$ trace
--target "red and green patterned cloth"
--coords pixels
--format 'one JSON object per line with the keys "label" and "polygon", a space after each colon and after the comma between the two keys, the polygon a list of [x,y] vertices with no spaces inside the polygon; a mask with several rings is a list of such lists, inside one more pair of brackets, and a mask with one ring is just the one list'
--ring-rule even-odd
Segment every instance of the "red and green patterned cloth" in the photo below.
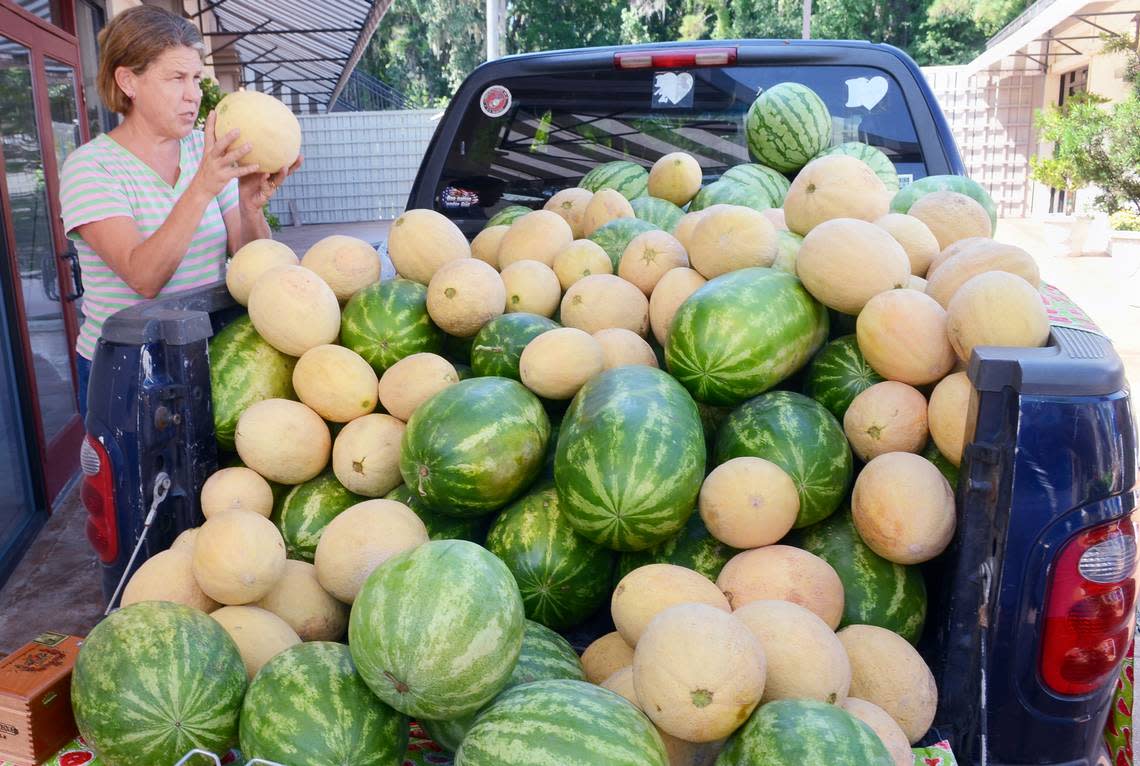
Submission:
{"label": "red and green patterned cloth", "polygon": [[1105,729],[1105,742],[1111,758],[1110,763],[1114,766],[1133,766],[1132,738],[1132,714],[1134,695],[1134,660],[1135,640],[1128,651],[1118,678],[1112,706]]}

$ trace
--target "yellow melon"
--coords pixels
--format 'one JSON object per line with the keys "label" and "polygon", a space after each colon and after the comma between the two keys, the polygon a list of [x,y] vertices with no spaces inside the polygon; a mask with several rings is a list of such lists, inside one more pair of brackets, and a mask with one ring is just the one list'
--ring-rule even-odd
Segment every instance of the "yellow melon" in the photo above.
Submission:
{"label": "yellow melon", "polygon": [[524,312],[550,317],[557,311],[562,295],[560,280],[550,266],[536,260],[523,260],[515,262],[503,269],[501,277],[506,297],[506,312]]}
{"label": "yellow melon", "polygon": [[650,196],[667,200],[680,207],[690,202],[700,189],[703,177],[703,173],[699,162],[691,155],[685,152],[673,152],[664,155],[657,160],[649,171],[648,192]]}
{"label": "yellow melon", "polygon": [[909,279],[906,286],[909,289],[925,293],[927,285],[928,284],[926,279],[912,274]]}
{"label": "yellow melon", "polygon": [[949,302],[947,326],[950,343],[961,360],[968,361],[974,346],[1041,347],[1048,342],[1050,331],[1048,315],[1037,289],[1019,276],[1003,271],[994,271],[976,275],[959,288]]}
{"label": "yellow melon", "polygon": [[326,421],[345,423],[374,411],[377,403],[377,376],[371,365],[355,352],[342,346],[329,344],[315,347],[304,353],[294,368],[292,382],[298,398]]}
{"label": "yellow melon", "polygon": [[605,353],[601,344],[585,331],[570,327],[564,327],[546,331],[529,342],[522,352],[519,365],[521,382],[537,395],[548,399],[563,400],[572,398],[589,379],[605,369]]}
{"label": "yellow melon", "polygon": [[499,268],[504,269],[517,261],[532,260],[551,266],[555,255],[574,240],[574,235],[570,224],[558,213],[547,210],[537,210],[526,214],[513,222],[509,230],[502,239],[499,250]]}
{"label": "yellow melon", "polygon": [[871,386],[855,397],[845,414],[843,424],[845,433],[856,455],[864,461],[889,452],[921,452],[928,438],[927,403],[921,392],[909,385],[895,381],[884,381]]}
{"label": "yellow melon", "polygon": [[611,260],[605,250],[599,245],[591,240],[579,239],[564,248],[554,257],[553,269],[563,290],[569,289],[574,283],[583,278],[595,274],[612,274],[613,269]]}
{"label": "yellow melon", "polygon": [[259,514],[268,518],[272,514],[274,497],[271,487],[263,477],[251,469],[244,467],[237,466],[221,469],[210,476],[203,485],[200,497],[200,504],[203,515],[208,518],[217,513],[228,510],[248,510]]}
{"label": "yellow melon", "polygon": [[122,593],[120,605],[124,607],[143,601],[166,601],[185,605],[209,614],[221,605],[203,592],[193,573],[193,555],[185,549],[172,549],[158,553],[145,561],[132,575]]}
{"label": "yellow melon", "polygon": [[910,262],[905,251],[886,230],[861,220],[840,218],[831,220],[814,227],[804,239],[797,256],[796,272],[807,290],[818,300],[827,306],[843,313],[857,315],[871,298],[884,291],[906,286],[910,275]]}
{"label": "yellow melon", "polygon": [[347,424],[338,434],[332,450],[332,465],[334,473],[343,486],[354,493],[368,497],[382,497],[403,482],[399,469],[400,445],[405,429],[404,421],[388,414],[373,413],[359,418]]}
{"label": "yellow melon", "polygon": [[255,604],[259,607],[275,614],[282,619],[295,631],[302,641],[339,641],[345,635],[349,613],[348,607],[322,588],[317,578],[315,566],[309,562],[290,560],[286,562],[285,572],[273,590]]}
{"label": "yellow melon", "polygon": [[989,215],[979,202],[966,195],[951,191],[940,191],[927,194],[918,199],[909,209],[908,214],[922,221],[935,236],[942,250],[960,240],[972,237],[988,237],[992,231],[992,224]]}
{"label": "yellow melon", "polygon": [[878,705],[855,697],[848,697],[842,701],[841,706],[848,712],[870,727],[887,749],[895,766],[914,766],[915,758],[906,734],[894,719]]}
{"label": "yellow melon", "polygon": [[949,375],[935,386],[928,403],[928,422],[931,437],[939,451],[945,458],[955,465],[960,465],[965,445],[968,417],[973,391],[972,385],[966,372],[956,372]]}
{"label": "yellow melon", "polygon": [[318,581],[325,590],[340,601],[351,605],[365,581],[375,568],[396,554],[419,546],[428,541],[428,533],[422,520],[404,504],[392,500],[375,499],[353,505],[338,515],[324,528],[317,546],[314,562]]}
{"label": "yellow melon", "polygon": [[882,557],[899,564],[909,565],[928,561],[944,551],[952,539],[956,524],[956,515],[953,490],[938,468],[926,458],[907,452],[892,452],[877,457],[868,462],[855,481],[851,502],[854,523],[863,541]]}
{"label": "yellow melon", "polygon": [[624,250],[618,269],[618,275],[641,289],[648,298],[661,277],[671,269],[689,267],[689,260],[685,249],[677,239],[667,232],[656,230],[642,233],[634,238]]}
{"label": "yellow melon", "polygon": [[194,550],[199,529],[198,527],[183,530],[175,539],[171,545],[170,550],[179,550],[192,555]]}
{"label": "yellow melon", "polygon": [[649,718],[663,731],[686,741],[699,743],[719,740],[731,734],[751,715],[764,693],[766,668],[764,651],[758,638],[735,615],[702,603],[682,603],[662,611],[649,623],[634,650],[633,677],[636,694]]}
{"label": "yellow melon", "polygon": [[931,263],[939,254],[941,249],[937,239],[926,224],[911,215],[895,213],[890,213],[873,222],[885,230],[901,245],[908,256],[911,266],[911,274],[922,278],[927,272]]}
{"label": "yellow melon", "polygon": [[268,343],[283,353],[297,357],[316,346],[335,342],[340,330],[340,306],[335,294],[325,281],[312,271],[301,266],[278,266],[264,272],[251,289],[248,304],[249,318],[260,336]]}
{"label": "yellow melon", "polygon": [[777,254],[777,236],[775,227],[758,211],[739,206],[727,206],[721,209],[709,209],[697,225],[691,236],[688,251],[693,268],[708,279],[736,270],[751,267],[766,267],[773,263]]}
{"label": "yellow melon", "polygon": [[470,245],[472,257],[482,261],[497,269],[499,268],[498,253],[502,239],[511,226],[503,224],[484,228],[472,241]]}
{"label": "yellow melon", "polygon": [[596,191],[584,212],[582,232],[587,238],[603,225],[619,218],[634,218],[635,214],[629,200],[616,190],[607,188]]}
{"label": "yellow melon", "polygon": [[226,606],[211,613],[211,617],[223,627],[236,644],[246,668],[249,679],[253,679],[264,665],[280,653],[302,642],[296,632],[281,618],[269,611],[255,606]]}
{"label": "yellow melon", "polygon": [[609,328],[595,332],[592,337],[601,345],[603,351],[604,369],[633,365],[641,365],[658,367],[658,360],[652,348],[647,341],[640,336],[624,328]]}
{"label": "yellow melon", "polygon": [[656,285],[650,299],[649,309],[650,321],[654,337],[660,345],[665,346],[672,321],[681,304],[693,293],[706,283],[706,279],[698,272],[690,268],[679,268],[667,272]]}
{"label": "yellow melon", "polygon": [[283,243],[268,239],[259,239],[248,243],[239,249],[230,260],[226,270],[226,282],[228,290],[236,302],[243,306],[247,306],[250,290],[264,272],[277,266],[299,266],[299,260],[293,250]]}
{"label": "yellow melon", "polygon": [[779,466],[761,458],[744,456],[731,459],[716,467],[706,478],[699,493],[698,508],[701,517],[712,536],[729,546],[741,549],[755,548],[776,543],[793,528],[800,506],[796,484]]}
{"label": "yellow melon", "polygon": [[955,242],[948,247],[942,250],[932,260],[925,276],[929,279],[933,274],[945,261],[963,251],[977,247],[1005,247],[989,237],[969,237]]}
{"label": "yellow melon", "polygon": [[389,232],[388,251],[393,264],[402,277],[427,285],[436,271],[444,264],[454,260],[472,257],[471,248],[465,236],[455,223],[440,213],[427,209],[414,209],[405,212],[394,221]]}
{"label": "yellow melon", "polygon": [[380,403],[389,414],[406,423],[417,408],[425,401],[444,389],[459,382],[458,374],[451,362],[436,354],[423,352],[407,356],[386,370],[380,379],[378,389]]}
{"label": "yellow melon", "polygon": [[633,668],[632,664],[616,671],[598,685],[621,696],[634,705],[641,709],[633,681]]}
{"label": "yellow melon", "polygon": [[379,280],[381,271],[380,257],[375,248],[367,242],[357,238],[343,235],[333,235],[320,240],[310,247],[301,260],[301,266],[312,270],[328,283],[342,305],[361,289]]}
{"label": "yellow melon", "polygon": [[847,155],[836,154],[823,156],[809,162],[797,175],[786,194],[783,206],[784,215],[788,228],[797,234],[806,235],[820,224],[833,219],[857,219],[868,222],[876,221],[888,213],[891,197],[883,182],[869,166],[861,160]]}
{"label": "yellow melon", "polygon": [[579,187],[569,187],[554,194],[544,205],[544,209],[555,213],[562,217],[570,227],[573,239],[581,239],[584,235],[584,217],[586,208],[593,197],[593,193],[586,189]]}
{"label": "yellow melon", "polygon": [[767,676],[762,703],[782,699],[813,699],[836,705],[847,696],[851,681],[851,668],[845,651],[831,627],[810,610],[792,602],[780,600],[761,600],[748,603],[732,613],[760,640],[767,660]]}
{"label": "yellow melon", "polygon": [[858,346],[865,359],[878,374],[887,379],[918,386],[938,381],[951,370],[955,362],[955,355],[947,336],[947,313],[937,302],[924,293],[911,289],[897,289],[883,292],[871,298],[857,317],[856,329]]}
{"label": "yellow melon", "polygon": [[732,611],[729,602],[717,586],[704,576],[690,569],[672,564],[649,564],[633,570],[620,580],[613,593],[611,601],[611,612],[617,630],[629,645],[636,647],[641,636],[652,619],[669,607],[686,603],[703,603],[725,612]]}
{"label": "yellow melon", "polygon": [[839,624],[844,608],[844,593],[842,584],[836,572],[826,561],[806,551],[786,545],[777,544],[742,552],[730,559],[718,576],[717,585],[725,595],[734,610],[754,601],[775,599],[793,602],[811,610],[833,629]]}
{"label": "yellow melon", "polygon": [[633,284],[615,275],[598,274],[586,277],[578,281],[567,290],[561,302],[561,320],[563,325],[580,329],[590,334],[613,326],[628,329],[644,337],[647,333],[649,324],[649,302],[646,296]]}
{"label": "yellow melon", "polygon": [[600,684],[622,668],[632,666],[635,651],[622,637],[618,632],[614,631],[598,638],[588,646],[581,656],[583,671],[587,680],[595,684]]}
{"label": "yellow melon", "polygon": [[1039,269],[1032,255],[1017,246],[988,241],[976,243],[963,249],[944,261],[928,279],[927,293],[947,309],[954,295],[964,284],[982,273],[994,271],[1007,272],[1019,276],[1035,289],[1039,287],[1041,282]]}
{"label": "yellow melon", "polygon": [[327,425],[318,414],[302,403],[283,399],[269,399],[253,404],[244,411],[238,421],[235,433],[236,450],[243,463],[268,480],[284,484],[299,484],[317,476],[327,465],[331,450],[331,436]]}
{"label": "yellow melon", "polygon": [[769,220],[777,231],[790,231],[787,225],[784,210],[781,208],[768,208],[760,212],[763,216]]}
{"label": "yellow melon", "polygon": [[504,313],[507,298],[506,289],[498,272],[487,263],[473,258],[466,258],[444,264],[436,271],[429,282],[427,294],[427,310],[433,322],[447,333],[460,338],[471,338],[490,320]]}
{"label": "yellow melon", "polygon": [[878,706],[898,724],[911,744],[917,743],[926,733],[933,721],[937,706],[937,687],[932,673],[920,654],[904,638],[889,630],[871,625],[851,625],[838,632],[838,636],[846,650],[852,666],[852,680],[850,695]]}
{"label": "yellow melon", "polygon": [[242,165],[259,165],[260,172],[273,174],[292,166],[300,154],[302,135],[299,121],[289,108],[276,98],[268,94],[252,90],[241,90],[225,95],[215,108],[215,135],[220,139],[236,128],[239,132],[239,138],[233,143],[234,148],[248,142],[253,148],[239,160]]}
{"label": "yellow melon", "polygon": [[696,227],[708,210],[692,211],[685,214],[674,227],[672,232],[674,236],[688,252],[691,247],[691,239]]}
{"label": "yellow melon", "polygon": [[202,525],[197,536],[192,563],[194,576],[203,592],[212,599],[222,604],[237,605],[255,602],[271,591],[284,573],[286,557],[284,541],[276,526],[266,518],[250,511],[225,511],[210,518]]}

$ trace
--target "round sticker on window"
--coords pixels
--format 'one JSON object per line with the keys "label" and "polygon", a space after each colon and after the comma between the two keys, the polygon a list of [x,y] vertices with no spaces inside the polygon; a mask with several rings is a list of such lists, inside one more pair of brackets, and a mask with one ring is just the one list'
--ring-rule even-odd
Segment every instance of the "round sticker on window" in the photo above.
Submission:
{"label": "round sticker on window", "polygon": [[510,109],[512,102],[512,95],[506,87],[499,85],[493,85],[484,91],[480,100],[481,110],[489,117],[496,118],[502,116]]}

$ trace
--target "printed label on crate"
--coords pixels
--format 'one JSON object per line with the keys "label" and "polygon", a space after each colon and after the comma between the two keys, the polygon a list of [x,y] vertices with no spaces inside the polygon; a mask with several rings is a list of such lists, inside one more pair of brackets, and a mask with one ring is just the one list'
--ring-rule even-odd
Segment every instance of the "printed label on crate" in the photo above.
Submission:
{"label": "printed label on crate", "polygon": [[957,766],[957,762],[948,741],[944,740],[935,745],[923,748],[914,748],[913,752],[915,760],[915,766]]}
{"label": "printed label on crate", "polygon": [[1100,328],[1089,318],[1087,314],[1066,295],[1054,286],[1043,283],[1040,290],[1050,324],[1065,327],[1093,332],[1104,335]]}

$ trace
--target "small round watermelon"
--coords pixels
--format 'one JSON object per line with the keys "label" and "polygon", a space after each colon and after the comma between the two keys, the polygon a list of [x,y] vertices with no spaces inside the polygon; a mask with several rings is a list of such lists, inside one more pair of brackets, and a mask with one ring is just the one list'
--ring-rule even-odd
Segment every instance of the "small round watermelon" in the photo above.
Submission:
{"label": "small round watermelon", "polygon": [[342,310],[341,343],[364,358],[379,375],[398,361],[411,354],[423,352],[439,353],[443,350],[444,334],[431,320],[427,310],[427,287],[411,280],[399,278],[372,284],[354,294]]}
{"label": "small round watermelon", "polygon": [[663,230],[671,233],[678,222],[686,212],[668,200],[647,196],[642,196],[631,201],[631,205],[637,218],[651,223]]}
{"label": "small round watermelon", "polygon": [[746,141],[751,154],[760,163],[781,172],[798,171],[832,142],[832,119],[824,102],[813,90],[799,83],[784,82],[765,89],[750,106],[745,121]]}
{"label": "small round watermelon", "polygon": [[951,175],[937,175],[920,178],[899,191],[893,198],[890,206],[891,212],[908,213],[911,207],[918,199],[927,194],[939,191],[951,191],[963,194],[972,198],[981,204],[990,217],[993,231],[996,231],[997,219],[997,208],[991,196],[979,183],[965,176]]}
{"label": "small round watermelon", "polygon": [[758,164],[751,163],[738,165],[728,169],[721,177],[722,180],[731,180],[749,186],[758,188],[767,195],[772,207],[778,207],[782,205],[791,183],[785,175],[771,168]]}
{"label": "small round watermelon", "polygon": [[472,371],[477,377],[496,376],[520,380],[519,361],[523,350],[530,341],[547,330],[559,328],[559,324],[546,317],[524,312],[514,312],[500,315],[486,323],[474,337],[470,354]]}
{"label": "small round watermelon", "polygon": [[804,393],[825,406],[841,423],[850,404],[858,394],[884,379],[870,367],[860,351],[855,335],[847,335],[831,341],[820,350],[809,364],[804,385]]}
{"label": "small round watermelon", "polygon": [[855,157],[868,165],[883,182],[889,192],[893,194],[899,191],[900,186],[897,172],[894,165],[884,152],[877,148],[861,142],[845,142],[824,150],[819,156],[839,154]]}
{"label": "small round watermelon", "polygon": [[409,737],[409,720],[379,700],[356,673],[349,647],[334,642],[310,642],[291,646],[265,664],[251,683],[243,705],[240,728],[241,751],[246,759],[256,758],[283,764],[352,764],[356,766],[396,766],[403,763]]}
{"label": "small round watermelon", "polygon": [[314,561],[316,548],[323,530],[335,517],[348,508],[367,499],[346,489],[330,470],[309,481],[289,488],[287,493],[275,506],[271,519],[281,532],[289,558],[310,562]]}
{"label": "small round watermelon", "polygon": [[803,766],[821,764],[832,766],[894,766],[894,761],[884,745],[872,729],[839,706],[814,700],[789,700],[771,701],[757,709],[744,725],[731,736],[716,762],[717,766]]}
{"label": "small round watermelon", "polygon": [[487,222],[483,228],[499,225],[509,225],[519,218],[533,211],[531,208],[521,205],[511,205],[502,209],[493,215]]}
{"label": "small round watermelon", "polygon": [[601,164],[590,171],[583,177],[578,185],[592,192],[596,192],[606,188],[615,189],[630,201],[647,194],[648,178],[648,170],[635,162],[620,160]]}
{"label": "small round watermelon", "polygon": [[608,222],[589,235],[589,239],[602,247],[610,258],[614,274],[618,269],[622,256],[629,243],[638,235],[647,231],[657,230],[659,227],[648,221],[637,218],[620,218]]}
{"label": "small round watermelon", "polygon": [[436,512],[429,507],[405,484],[401,484],[383,497],[402,503],[412,510],[424,523],[431,540],[460,539],[482,544],[485,539],[487,524],[486,517],[470,518],[457,518]]}
{"label": "small round watermelon", "polygon": [[721,203],[746,207],[759,211],[773,207],[772,201],[767,191],[756,186],[747,184],[726,178],[722,178],[702,188],[693,199],[689,207],[689,211],[699,211]]}
{"label": "small round watermelon", "polygon": [[614,580],[615,584],[633,569],[653,563],[666,563],[682,566],[698,572],[714,582],[727,562],[740,551],[724,544],[711,535],[699,514],[694,512],[684,527],[677,535],[646,551],[622,553]]}
{"label": "small round watermelon", "polygon": [[208,342],[211,389],[216,441],[224,451],[235,450],[234,436],[238,420],[243,412],[254,403],[271,398],[296,399],[292,384],[292,373],[297,360],[277,350],[260,337],[247,314],[235,319]]}

